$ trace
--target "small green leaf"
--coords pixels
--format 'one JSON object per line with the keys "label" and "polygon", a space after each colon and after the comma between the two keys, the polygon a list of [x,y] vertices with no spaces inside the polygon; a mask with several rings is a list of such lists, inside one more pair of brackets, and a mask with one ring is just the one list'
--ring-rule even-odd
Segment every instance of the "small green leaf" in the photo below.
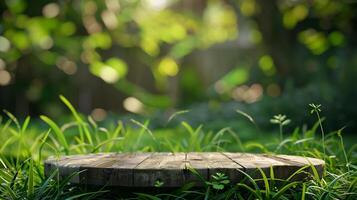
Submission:
{"label": "small green leaf", "polygon": [[219,184],[215,184],[214,183],[213,188],[217,190],[221,190],[224,189],[224,185]]}

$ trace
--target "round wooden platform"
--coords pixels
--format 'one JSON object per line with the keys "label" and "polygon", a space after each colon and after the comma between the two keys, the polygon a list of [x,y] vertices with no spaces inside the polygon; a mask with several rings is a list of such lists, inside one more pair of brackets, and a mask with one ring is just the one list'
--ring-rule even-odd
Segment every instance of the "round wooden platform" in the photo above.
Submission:
{"label": "round wooden platform", "polygon": [[[272,167],[275,178],[286,179],[304,166],[314,165],[321,178],[325,162],[319,159],[285,155],[269,155],[238,153],[216,152],[197,153],[193,152],[191,153],[118,153],[96,154],[67,156],[59,158],[51,158],[45,161],[45,173],[48,177],[55,169],[59,170],[60,177],[63,178],[77,172],[81,172],[77,175],[72,177],[71,182],[79,184],[105,186],[153,187],[156,181],[162,182],[164,187],[178,187],[190,182],[196,182],[197,186],[204,184],[190,169],[194,169],[206,180],[210,180],[215,173],[221,172],[228,176],[232,183],[240,182],[244,177],[242,171],[254,178],[260,178],[261,174],[258,169],[259,168],[263,170],[268,178]],[[309,176],[311,171],[311,166],[304,169],[304,173],[300,173],[294,176],[293,180],[301,180]]]}

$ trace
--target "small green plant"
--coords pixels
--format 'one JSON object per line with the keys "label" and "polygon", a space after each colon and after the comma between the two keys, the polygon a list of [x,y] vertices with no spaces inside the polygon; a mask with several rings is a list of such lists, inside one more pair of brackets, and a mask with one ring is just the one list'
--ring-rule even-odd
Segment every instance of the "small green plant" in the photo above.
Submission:
{"label": "small green plant", "polygon": [[219,190],[223,190],[227,184],[231,183],[230,182],[228,178],[228,176],[227,176],[223,173],[218,172],[214,175],[212,175],[213,180],[210,182],[206,182],[207,184],[212,186],[214,189]]}
{"label": "small green plant", "polygon": [[287,125],[292,121],[285,116],[287,115],[277,114],[279,115],[274,115],[272,119],[269,121],[273,124],[278,124],[279,126],[280,141],[283,141],[283,127]]}
{"label": "small green plant", "polygon": [[321,104],[314,104],[312,103],[308,105],[311,107],[310,114],[312,114],[316,113],[317,119],[318,117],[318,122],[320,127],[322,139],[322,145],[324,156],[324,157],[326,156],[325,141],[325,137],[324,130],[322,126],[322,123],[321,118],[319,113],[321,112]]}
{"label": "small green plant", "polygon": [[154,184],[154,187],[159,188],[163,186],[164,184],[164,182],[160,180],[156,180]]}

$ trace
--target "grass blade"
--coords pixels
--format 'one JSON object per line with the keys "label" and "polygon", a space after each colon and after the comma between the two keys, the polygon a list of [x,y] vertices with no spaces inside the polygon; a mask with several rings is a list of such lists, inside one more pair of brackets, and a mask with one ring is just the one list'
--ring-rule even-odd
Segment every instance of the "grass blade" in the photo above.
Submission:
{"label": "grass blade", "polygon": [[69,146],[63,133],[57,125],[56,123],[46,116],[42,115],[39,117],[50,126],[57,137],[61,145],[63,146],[66,153],[67,155],[69,152]]}
{"label": "grass blade", "polygon": [[30,120],[30,116],[27,116],[21,128],[21,133],[24,133],[26,130],[29,124]]}
{"label": "grass blade", "polygon": [[270,191],[270,187],[269,182],[266,175],[265,175],[264,171],[260,168],[257,169],[260,171],[260,172],[262,176],[266,192],[265,195],[266,195],[266,199],[269,199]]}
{"label": "grass blade", "polygon": [[17,119],[13,114],[6,110],[3,110],[3,111],[11,120],[12,121],[14,122],[16,126],[19,131],[21,130],[21,128],[20,124]]}
{"label": "grass blade", "polygon": [[253,117],[252,117],[248,114],[247,113],[242,111],[238,109],[235,111],[239,114],[240,114],[245,117],[251,122],[255,125],[256,125],[255,121],[254,121]]}
{"label": "grass blade", "polygon": [[131,123],[132,122],[142,128],[148,133],[149,133],[149,134],[156,143],[156,139],[150,129],[147,128],[147,125],[145,125],[133,119],[131,119]]}
{"label": "grass blade", "polygon": [[283,195],[285,191],[294,186],[298,184],[300,182],[292,182],[286,185],[277,192],[273,197],[273,199],[280,199],[282,195]]}
{"label": "grass blade", "polygon": [[307,184],[303,183],[302,192],[301,200],[305,200],[306,192],[306,185]]}
{"label": "grass blade", "polygon": [[183,111],[178,111],[172,114],[167,121],[167,124],[171,122],[176,116],[190,112],[189,110],[181,110]]}
{"label": "grass blade", "polygon": [[28,184],[27,182],[28,190],[28,196],[32,196],[34,193],[34,171],[33,167],[34,169],[34,163],[32,158],[30,161],[30,165],[28,171],[29,175],[28,173]]}
{"label": "grass blade", "polygon": [[83,129],[87,139],[90,145],[91,144],[92,146],[93,142],[92,137],[88,128],[84,121],[82,119],[79,115],[76,110],[70,102],[62,95],[60,95],[60,98],[61,100],[67,107],[69,109],[76,120],[81,130],[81,128]]}

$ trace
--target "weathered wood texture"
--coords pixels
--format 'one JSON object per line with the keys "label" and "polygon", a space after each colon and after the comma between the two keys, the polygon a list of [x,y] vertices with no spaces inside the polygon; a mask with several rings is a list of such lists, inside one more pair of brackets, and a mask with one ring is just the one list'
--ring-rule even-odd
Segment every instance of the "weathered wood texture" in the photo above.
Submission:
{"label": "weathered wood texture", "polygon": [[112,186],[143,187],[153,187],[156,181],[163,182],[163,187],[178,187],[189,182],[195,182],[198,187],[203,184],[202,178],[205,180],[211,180],[213,175],[219,172],[226,174],[232,183],[236,183],[242,181],[247,174],[253,178],[261,178],[263,171],[267,177],[273,176],[280,179],[301,180],[311,176],[313,166],[316,170],[321,178],[324,168],[324,161],[319,159],[304,157],[285,155],[274,155],[220,152],[212,152],[200,153],[192,152],[190,153],[117,153],[97,154],[66,156],[58,158],[51,158],[45,161],[45,172],[46,176],[50,176],[57,169],[61,178],[67,177],[73,175],[70,182],[85,185]]}

